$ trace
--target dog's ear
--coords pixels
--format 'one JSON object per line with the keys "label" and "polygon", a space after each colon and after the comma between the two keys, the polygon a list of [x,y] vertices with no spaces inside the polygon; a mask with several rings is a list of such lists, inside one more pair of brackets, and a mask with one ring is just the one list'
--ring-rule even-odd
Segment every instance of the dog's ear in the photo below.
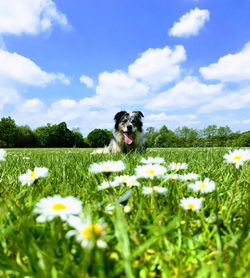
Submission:
{"label": "dog's ear", "polygon": [[144,117],[143,113],[140,111],[133,111],[132,113],[136,114],[137,116],[141,118],[142,117]]}
{"label": "dog's ear", "polygon": [[121,120],[119,119],[121,119],[123,115],[128,114],[128,112],[126,111],[121,111],[119,112],[115,115],[114,120],[117,122]]}

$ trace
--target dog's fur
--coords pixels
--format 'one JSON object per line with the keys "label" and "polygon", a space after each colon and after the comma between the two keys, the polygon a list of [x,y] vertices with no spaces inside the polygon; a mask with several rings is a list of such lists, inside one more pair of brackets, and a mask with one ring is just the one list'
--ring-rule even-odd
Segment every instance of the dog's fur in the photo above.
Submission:
{"label": "dog's fur", "polygon": [[140,152],[144,150],[146,146],[145,141],[143,130],[142,125],[143,127],[142,118],[144,117],[141,111],[133,111],[131,114],[126,111],[120,111],[114,116],[115,124],[113,133],[113,137],[109,145],[103,149],[96,150],[92,153],[127,153],[132,151],[136,151]]}

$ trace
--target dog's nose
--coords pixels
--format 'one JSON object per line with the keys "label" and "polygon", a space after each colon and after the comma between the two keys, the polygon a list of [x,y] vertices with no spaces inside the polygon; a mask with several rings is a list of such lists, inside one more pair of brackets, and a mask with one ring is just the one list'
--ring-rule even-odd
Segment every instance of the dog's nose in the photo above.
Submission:
{"label": "dog's nose", "polygon": [[128,131],[132,131],[132,125],[128,125],[127,127]]}

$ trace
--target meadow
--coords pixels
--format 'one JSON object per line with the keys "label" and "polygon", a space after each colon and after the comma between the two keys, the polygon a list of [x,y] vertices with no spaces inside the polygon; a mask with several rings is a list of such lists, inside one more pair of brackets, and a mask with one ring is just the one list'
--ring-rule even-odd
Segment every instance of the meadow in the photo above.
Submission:
{"label": "meadow", "polygon": [[[0,277],[143,277],[249,277],[250,269],[250,160],[237,169],[233,164],[228,164],[223,157],[231,149],[221,148],[202,148],[172,149],[148,149],[144,154],[90,155],[91,149],[7,149],[6,159],[0,162]],[[91,219],[92,229],[84,234],[91,244],[86,246],[69,233],[72,229],[69,223],[58,217],[41,222],[36,221],[39,214],[34,211],[39,201],[43,198],[57,195],[64,197],[71,196],[81,201],[82,206],[81,219]],[[167,169],[164,177],[158,175],[152,178],[138,177],[139,185],[133,186],[119,185],[100,188],[101,183],[112,181],[118,175],[135,175],[135,170],[138,165],[142,165],[141,158],[159,157],[164,159],[163,167]],[[215,183],[215,187],[211,192],[194,191],[188,185],[193,182],[179,178],[186,173],[197,173],[201,181],[207,178]],[[92,164],[110,160],[123,162],[126,168],[118,172],[95,173],[89,170]],[[35,167],[48,167],[48,175],[38,179],[29,185],[23,185],[17,177]],[[181,207],[181,200],[190,196],[202,199],[202,207],[195,209]],[[169,165],[173,162],[187,163],[187,169],[170,169]],[[167,190],[163,192],[155,190],[145,193],[142,188],[158,186]],[[97,244],[101,238],[102,244]]]}

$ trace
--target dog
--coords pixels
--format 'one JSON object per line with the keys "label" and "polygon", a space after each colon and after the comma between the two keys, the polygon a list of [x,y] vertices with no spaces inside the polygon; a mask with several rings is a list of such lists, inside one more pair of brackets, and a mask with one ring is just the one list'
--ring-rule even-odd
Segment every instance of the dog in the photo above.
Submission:
{"label": "dog", "polygon": [[118,153],[141,152],[146,149],[146,144],[143,129],[143,124],[142,119],[144,116],[141,111],[133,111],[131,114],[126,111],[119,111],[114,117],[115,124],[112,138],[109,145],[103,149],[96,150],[91,154],[102,153],[110,153],[114,154]]}

